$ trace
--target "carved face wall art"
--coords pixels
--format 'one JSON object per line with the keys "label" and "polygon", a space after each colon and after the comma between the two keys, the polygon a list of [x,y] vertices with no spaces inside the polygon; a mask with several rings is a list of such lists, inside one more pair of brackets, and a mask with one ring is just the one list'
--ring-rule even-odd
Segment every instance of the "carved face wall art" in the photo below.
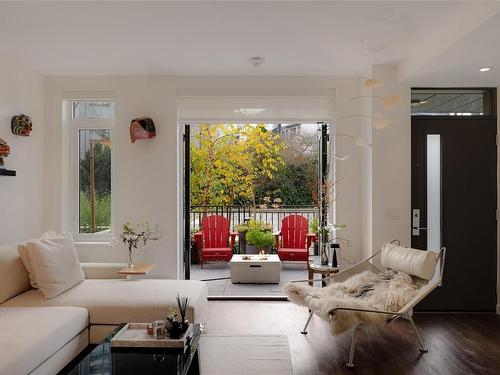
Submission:
{"label": "carved face wall art", "polygon": [[132,144],[137,140],[154,138],[156,136],[156,132],[155,125],[152,119],[148,117],[142,117],[132,120],[130,126],[130,134]]}
{"label": "carved face wall art", "polygon": [[10,148],[4,140],[0,138],[0,168],[5,168],[4,166],[4,162],[3,158],[8,156],[10,153]]}
{"label": "carved face wall art", "polygon": [[29,116],[22,114],[14,116],[13,117],[11,121],[11,129],[13,134],[20,136],[28,137],[29,136],[31,131],[32,131],[32,122]]}

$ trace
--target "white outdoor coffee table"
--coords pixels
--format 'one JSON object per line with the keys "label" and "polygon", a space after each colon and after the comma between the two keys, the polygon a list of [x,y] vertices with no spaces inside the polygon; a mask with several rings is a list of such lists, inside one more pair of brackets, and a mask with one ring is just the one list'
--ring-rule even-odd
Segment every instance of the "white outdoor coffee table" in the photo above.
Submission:
{"label": "white outdoor coffee table", "polygon": [[240,254],[236,254],[232,256],[230,263],[231,279],[232,283],[280,283],[280,277],[281,263],[278,255],[273,254],[260,255],[254,254],[250,255]]}

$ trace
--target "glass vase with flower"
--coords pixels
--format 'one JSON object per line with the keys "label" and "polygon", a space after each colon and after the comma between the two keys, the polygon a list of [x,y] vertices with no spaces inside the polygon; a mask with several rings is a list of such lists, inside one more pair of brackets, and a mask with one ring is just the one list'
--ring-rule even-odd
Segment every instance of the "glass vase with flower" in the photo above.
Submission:
{"label": "glass vase with flower", "polygon": [[135,225],[133,225],[128,222],[122,225],[122,232],[118,238],[118,240],[127,245],[128,251],[128,268],[134,268],[133,254],[135,250],[137,250],[139,245],[145,246],[148,241],[156,241],[160,239],[163,233],[157,229],[159,228],[156,226],[155,230],[152,230],[149,223],[142,223]]}

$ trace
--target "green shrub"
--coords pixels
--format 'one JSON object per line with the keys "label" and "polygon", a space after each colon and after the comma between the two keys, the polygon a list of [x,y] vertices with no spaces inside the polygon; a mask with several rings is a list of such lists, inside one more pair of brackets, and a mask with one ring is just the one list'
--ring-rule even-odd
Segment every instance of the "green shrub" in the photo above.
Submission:
{"label": "green shrub", "polygon": [[[98,232],[110,229],[111,223],[111,195],[107,193],[96,195],[96,210],[95,214],[97,231]],[[80,229],[80,233],[92,233],[91,222],[92,224],[90,196],[84,192],[80,192],[80,205],[79,209],[80,213],[80,221],[79,225]]]}
{"label": "green shrub", "polygon": [[270,248],[274,245],[274,237],[272,233],[254,229],[248,231],[246,235],[246,239],[248,244],[256,247],[260,250]]}
{"label": "green shrub", "polygon": [[263,231],[272,231],[272,225],[265,223],[265,222],[253,219],[252,219],[248,221],[248,230],[250,231],[254,230]]}
{"label": "green shrub", "polygon": [[251,219],[245,224],[240,224],[235,226],[234,229],[239,232],[247,232],[251,230],[268,231],[272,231],[272,225],[265,223],[265,222],[253,219]]}

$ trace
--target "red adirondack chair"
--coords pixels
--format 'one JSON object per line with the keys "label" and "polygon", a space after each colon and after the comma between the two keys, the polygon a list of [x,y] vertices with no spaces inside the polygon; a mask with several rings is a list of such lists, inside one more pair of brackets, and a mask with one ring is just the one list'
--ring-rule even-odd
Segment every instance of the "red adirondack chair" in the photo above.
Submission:
{"label": "red adirondack chair", "polygon": [[229,231],[229,221],[224,216],[217,215],[206,216],[202,221],[202,230],[194,235],[195,240],[198,246],[201,250],[201,258],[200,260],[201,268],[203,268],[203,264],[209,261],[230,261],[232,256],[232,252],[235,242],[236,233]]}
{"label": "red adirondack chair", "polygon": [[275,244],[277,251],[277,253],[281,261],[309,261],[309,248],[316,235],[308,233],[308,221],[305,217],[298,215],[289,215],[282,219],[281,231],[275,234]]}

